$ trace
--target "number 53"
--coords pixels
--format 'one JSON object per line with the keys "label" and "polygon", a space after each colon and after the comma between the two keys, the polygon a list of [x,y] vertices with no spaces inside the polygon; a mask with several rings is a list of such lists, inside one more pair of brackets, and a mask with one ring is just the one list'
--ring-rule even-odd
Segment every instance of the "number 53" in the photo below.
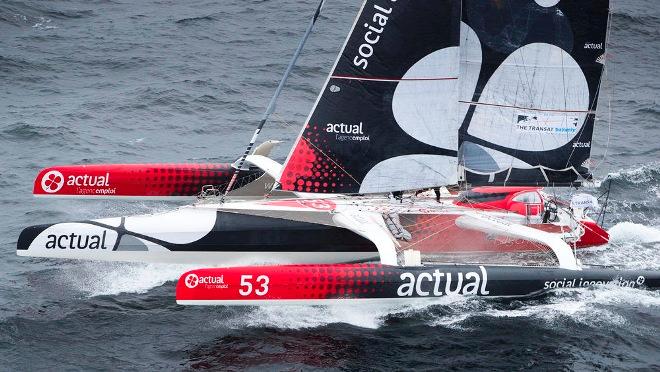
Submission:
{"label": "number 53", "polygon": [[[253,290],[252,275],[242,275],[240,285],[239,294],[243,296],[247,296],[251,294]],[[255,284],[259,285],[259,289],[254,290],[254,292],[257,296],[261,296],[265,295],[268,291],[269,277],[265,275],[261,275],[256,278],[256,282]]]}

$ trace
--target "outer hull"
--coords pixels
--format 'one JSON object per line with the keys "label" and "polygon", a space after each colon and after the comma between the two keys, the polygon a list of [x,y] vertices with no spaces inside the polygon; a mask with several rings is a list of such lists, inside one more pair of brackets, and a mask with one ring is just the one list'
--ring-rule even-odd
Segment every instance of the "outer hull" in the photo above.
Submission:
{"label": "outer hull", "polygon": [[197,251],[189,252],[174,252],[170,251],[160,252],[111,252],[107,254],[86,255],[80,254],[74,254],[65,250],[54,251],[36,255],[26,250],[18,250],[16,255],[21,256],[67,259],[78,259],[100,261],[112,261],[150,263],[213,265],[218,266],[279,264],[301,263],[306,264],[321,264],[341,262],[372,261],[378,259],[377,252],[277,252],[270,251],[248,252],[243,251],[201,252]]}
{"label": "outer hull", "polygon": [[255,216],[219,211],[213,208],[183,208],[170,212],[160,214],[34,226],[24,229],[18,240],[17,255],[26,256],[95,260],[176,263],[191,263],[217,265],[260,263],[314,263],[347,262],[378,258],[378,251],[372,242],[347,229],[317,223],[296,221],[262,216]]}
{"label": "outer hull", "polygon": [[252,305],[275,304],[321,304],[342,301],[392,301],[416,298],[435,298],[449,295],[503,297],[526,297],[539,295],[560,288],[581,288],[603,285],[655,289],[660,288],[660,273],[656,271],[622,271],[611,269],[591,268],[579,271],[550,268],[503,266],[438,265],[423,267],[400,267],[371,264],[334,265],[306,265],[218,268],[193,270],[182,275],[177,283],[176,292],[177,303],[188,305]]}
{"label": "outer hull", "polygon": [[[219,188],[227,184],[232,176],[233,170],[230,164],[190,164],[108,164],[59,166],[42,169],[34,181],[33,194],[40,197],[114,198],[161,199],[189,199],[199,194],[205,185],[213,185]],[[237,188],[255,180],[264,173],[257,168],[241,171],[242,176]]]}

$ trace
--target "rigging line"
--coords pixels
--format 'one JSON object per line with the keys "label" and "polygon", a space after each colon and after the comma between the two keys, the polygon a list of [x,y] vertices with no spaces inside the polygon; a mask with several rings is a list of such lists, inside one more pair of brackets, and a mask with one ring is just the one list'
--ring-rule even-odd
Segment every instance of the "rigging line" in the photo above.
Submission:
{"label": "rigging line", "polygon": [[[424,225],[426,225],[434,221],[443,217],[445,217],[445,215],[439,214],[435,214],[435,215],[427,220],[422,221],[417,223],[417,219],[409,222],[413,222],[407,225],[401,224],[404,228],[413,228],[417,226]],[[442,221],[438,222],[433,226],[436,226],[446,224],[452,224],[455,222],[452,220],[448,220],[446,221]],[[404,213],[398,213],[401,214],[406,214]]]}
{"label": "rigging line", "polygon": [[[593,167],[592,173],[596,171],[606,161],[610,146],[612,125],[612,98],[614,94],[615,85],[613,84],[614,78],[610,79],[609,74],[610,69],[614,70],[614,67],[611,63],[608,68],[607,59],[607,52],[611,33],[612,23],[611,21],[613,12],[610,10],[608,17],[608,29],[606,35],[606,40],[604,54],[603,65],[605,80],[609,88],[608,101],[608,131],[606,145],[602,160]],[[613,70],[613,75],[616,75]]]}
{"label": "rigging line", "polygon": [[300,130],[299,130],[298,126],[295,125],[290,123],[280,116],[279,117],[278,113],[274,112],[273,115],[276,120],[276,124],[281,128],[293,132],[297,135],[298,134]]}
{"label": "rigging line", "polygon": [[[611,90],[608,95],[608,131],[606,144],[604,153],[603,154],[603,159],[592,168],[592,173],[596,171],[602,164],[606,162],[609,150],[611,140],[612,122],[612,99],[614,88],[614,86],[610,86]],[[610,76],[607,73],[608,70],[606,69],[606,76]]]}
{"label": "rigging line", "polygon": [[[526,242],[530,243],[538,248],[548,248],[545,244],[539,243],[534,242],[526,239],[520,239]],[[493,208],[489,210],[494,210],[506,213],[508,214],[515,213],[505,209],[493,206]],[[467,203],[471,206],[471,208],[478,210],[474,205],[479,203],[473,201],[469,199],[467,199]],[[551,255],[550,252],[547,252],[547,249],[539,249],[539,251],[547,255]],[[563,225],[559,227],[562,229],[562,233],[564,233],[563,229]],[[515,238],[509,238],[515,240],[517,239]]]}
{"label": "rigging line", "polygon": [[[452,223],[448,223],[447,226],[433,232],[425,236],[419,240],[411,243],[405,247],[401,247],[404,249],[410,249],[429,239],[430,239],[439,234],[444,232],[454,225]],[[523,240],[538,249],[539,253],[553,257],[547,246],[543,244],[524,239],[520,239],[508,237],[506,237],[507,242],[518,240]],[[468,229],[458,233],[461,234],[467,234],[471,231],[476,231],[474,230]],[[505,243],[495,243],[498,244],[507,244]]]}
{"label": "rigging line", "polygon": [[[562,76],[562,86],[564,105],[564,109],[568,109],[567,102],[567,91],[565,71],[564,62],[564,53],[567,53],[560,47],[561,70]],[[563,119],[564,128],[568,123],[568,119],[566,114]],[[560,145],[558,138],[553,136],[555,140],[555,145]],[[570,162],[570,155],[568,161],[567,166]],[[556,146],[559,147],[561,146]]]}
{"label": "rigging line", "polygon": [[[312,146],[335,165],[343,172],[349,176],[349,177],[359,185],[362,184],[358,181],[347,171],[340,165],[331,157],[318,147],[312,143],[312,141],[301,135],[301,139],[305,140],[308,144]],[[293,125],[289,123],[284,119],[276,113],[274,113],[277,119],[281,120],[285,125],[286,129],[287,128],[293,129]]]}
{"label": "rigging line", "polygon": [[420,164],[422,167],[426,168],[443,177],[446,179],[448,178],[446,175],[439,171],[433,168],[427,164],[423,163],[419,160],[417,159],[413,159],[416,163]]}
{"label": "rigging line", "polygon": [[[509,169],[509,175],[511,170],[512,168],[513,170],[515,160],[518,159],[519,155],[518,154],[520,146],[519,146],[523,136],[518,134],[517,139],[517,140],[514,151],[513,150],[514,155],[510,156]],[[516,86],[516,92],[515,96],[517,99],[518,95],[520,86]],[[510,134],[511,136],[515,136],[514,132],[513,134],[514,129],[514,125],[513,127],[512,125]],[[508,182],[508,175],[505,181],[505,184],[507,180]],[[500,114],[502,114],[502,110],[500,110]]]}
{"label": "rigging line", "polygon": [[565,76],[564,59],[564,55],[565,51],[564,50],[560,48],[561,65],[562,65],[561,71],[562,73],[562,79],[564,104],[564,109],[568,108],[567,103],[567,93]]}
{"label": "rigging line", "polygon": [[325,1],[326,0],[321,0],[318,5],[312,18],[309,23],[305,32],[301,40],[274,93],[263,116],[248,145],[240,159],[230,181],[221,198],[220,203],[223,203],[227,195],[231,190],[244,164],[246,159],[253,147],[259,135],[270,115],[274,111],[277,100],[297,60],[300,55],[305,44],[319,16]]}
{"label": "rigging line", "polygon": [[331,78],[338,79],[350,80],[371,81],[392,82],[415,81],[435,81],[454,80],[458,80],[458,77],[434,77],[412,78],[398,78],[376,77],[365,77],[342,75],[332,75]]}
{"label": "rigging line", "polygon": [[410,249],[415,246],[437,235],[438,234],[443,232],[450,228],[452,225],[451,226],[450,224],[445,227],[441,229],[429,234],[425,236],[419,240],[411,243],[407,246],[406,245],[405,249]]}
{"label": "rigging line", "polygon": [[548,112],[571,113],[584,113],[591,114],[596,113],[592,110],[576,110],[554,109],[549,109],[535,108],[525,107],[513,105],[509,105],[490,103],[469,101],[459,100],[459,102],[471,105],[478,105],[498,107],[505,108],[511,108],[524,110],[544,112]]}
{"label": "rigging line", "polygon": [[[603,56],[607,56],[607,47],[610,35],[612,23],[611,24],[612,16],[612,12],[608,8],[608,15],[605,45],[603,52]],[[594,124],[593,126],[595,131],[596,112],[593,109],[597,104],[600,94],[595,94],[593,99],[590,103],[589,110],[585,119],[585,123],[589,118],[589,114],[594,114]],[[606,62],[607,58],[604,58],[602,70],[603,68],[604,73],[602,73],[598,82],[597,89],[599,93],[603,85],[603,77],[607,75]],[[568,160],[566,166],[570,165],[570,160],[576,150],[576,147],[574,147],[569,155]],[[584,132],[586,125],[583,125],[580,131],[578,138],[581,138],[583,132]],[[611,111],[611,95],[610,97],[609,106]],[[609,146],[609,132],[608,134],[608,148]],[[577,172],[583,179],[587,179]],[[611,119],[609,124],[611,127]],[[589,172],[592,174],[594,172]]]}
{"label": "rigging line", "polygon": [[301,134],[301,139],[305,140],[305,142],[313,147],[329,160],[334,164],[342,171],[349,176],[352,180],[356,182],[358,186],[361,186],[361,183],[340,165],[331,157],[325,153],[325,152],[315,145],[307,138],[302,135]]}

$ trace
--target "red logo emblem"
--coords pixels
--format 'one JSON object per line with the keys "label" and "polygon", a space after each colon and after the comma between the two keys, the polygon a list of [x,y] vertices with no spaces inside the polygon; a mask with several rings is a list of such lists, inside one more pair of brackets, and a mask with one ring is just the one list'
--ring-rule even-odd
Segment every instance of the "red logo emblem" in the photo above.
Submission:
{"label": "red logo emblem", "polygon": [[64,177],[60,171],[53,170],[48,172],[42,177],[41,182],[41,186],[44,192],[49,193],[54,193],[60,190],[64,185]]}
{"label": "red logo emblem", "polygon": [[197,275],[193,273],[191,273],[187,275],[185,279],[185,285],[189,288],[194,288],[198,285],[199,281],[199,279]]}

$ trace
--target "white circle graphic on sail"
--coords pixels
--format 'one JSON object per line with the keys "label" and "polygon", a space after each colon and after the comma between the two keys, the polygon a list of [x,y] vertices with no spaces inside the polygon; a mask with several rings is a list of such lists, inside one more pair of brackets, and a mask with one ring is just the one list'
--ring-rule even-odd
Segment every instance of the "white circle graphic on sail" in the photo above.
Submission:
{"label": "white circle graphic on sail", "polygon": [[535,0],[537,4],[543,7],[549,7],[554,6],[559,3],[560,0]]}
{"label": "white circle graphic on sail", "polygon": [[470,106],[467,102],[471,102],[477,85],[482,64],[482,50],[481,43],[476,33],[470,26],[463,22],[461,22],[460,36],[461,40],[460,55],[460,90],[459,94],[460,100],[458,121],[457,125],[460,127],[465,118]]}
{"label": "white circle graphic on sail", "polygon": [[556,149],[566,144],[578,135],[585,121],[589,106],[589,90],[586,78],[579,65],[568,53],[556,46],[543,43],[533,43],[520,48],[507,57],[488,81],[478,101],[472,118],[468,133],[474,136],[507,148],[528,151],[543,151]]}
{"label": "white circle graphic on sail", "polygon": [[394,117],[398,125],[407,133],[419,141],[441,148],[455,150],[457,146],[457,132],[458,128],[456,106],[458,95],[459,47],[449,47],[430,53],[412,66],[405,74],[397,86],[393,96],[392,107]]}
{"label": "white circle graphic on sail", "polygon": [[362,182],[359,191],[361,193],[374,193],[385,192],[393,190],[411,190],[458,183],[456,171],[457,165],[457,158],[448,156],[438,155],[414,154],[394,157],[383,161],[377,164],[367,173]]}
{"label": "white circle graphic on sail", "polygon": [[467,141],[462,143],[459,153],[459,158],[464,166],[473,173],[488,174],[496,173],[513,168],[524,169],[531,169],[535,167],[515,157],[493,149],[487,148]]}

